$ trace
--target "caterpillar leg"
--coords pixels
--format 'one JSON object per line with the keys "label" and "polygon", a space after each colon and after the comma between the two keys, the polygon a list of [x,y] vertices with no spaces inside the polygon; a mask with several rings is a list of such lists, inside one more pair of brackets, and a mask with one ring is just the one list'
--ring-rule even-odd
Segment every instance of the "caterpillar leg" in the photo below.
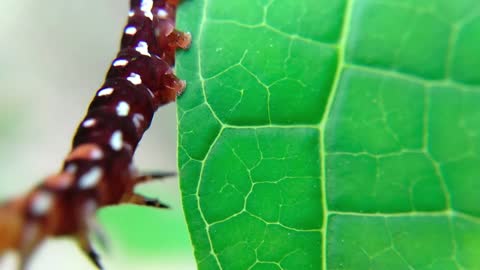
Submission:
{"label": "caterpillar leg", "polygon": [[80,248],[94,265],[99,269],[104,269],[100,262],[100,258],[98,254],[94,249],[89,238],[89,234],[93,235],[93,236],[104,250],[108,250],[109,247],[106,235],[102,227],[98,222],[95,215],[97,204],[91,200],[86,202],[83,207],[83,222],[77,232],[74,236]]}
{"label": "caterpillar leg", "polygon": [[26,270],[28,269],[27,266],[30,258],[32,254],[32,250],[28,253],[20,252],[19,258],[18,269],[19,270]]}
{"label": "caterpillar leg", "polygon": [[123,197],[120,203],[123,204],[132,204],[136,205],[153,207],[158,208],[163,208],[167,209],[171,207],[154,198],[151,198],[135,193],[134,190],[135,185],[148,182],[157,180],[161,180],[168,177],[172,177],[178,175],[174,172],[151,172],[153,173],[144,174],[137,177],[132,180],[133,184],[130,189]]}
{"label": "caterpillar leg", "polygon": [[175,29],[168,37],[169,43],[171,47],[179,48],[184,49],[188,49],[190,46],[192,38],[191,34],[188,32],[183,32]]}
{"label": "caterpillar leg", "polygon": [[18,253],[19,253],[19,257],[18,270],[27,270],[27,265],[32,255],[35,250],[43,240],[44,236],[40,230],[38,224],[30,223],[24,229],[23,234],[22,241],[20,245]]}
{"label": "caterpillar leg", "polygon": [[184,91],[186,87],[186,81],[180,79],[173,74],[169,74],[170,78],[170,85],[169,83],[168,87],[174,90],[175,96],[171,97],[171,101],[175,101],[175,98],[181,95]]}
{"label": "caterpillar leg", "polygon": [[76,236],[77,242],[82,251],[87,255],[89,259],[97,268],[101,270],[104,269],[100,261],[100,258],[98,254],[93,248],[86,232],[81,232],[83,233],[80,233]]}
{"label": "caterpillar leg", "polygon": [[20,253],[18,268],[18,270],[27,270],[27,265],[29,260],[31,256],[31,254],[28,254]]}
{"label": "caterpillar leg", "polygon": [[146,197],[138,194],[132,193],[131,193],[123,197],[121,203],[124,204],[130,204],[143,206],[147,206],[157,208],[162,208],[166,209],[170,208],[169,206],[163,203],[157,199],[151,198]]}
{"label": "caterpillar leg", "polygon": [[169,72],[164,75],[166,86],[168,88],[173,90],[171,96],[167,97],[168,102],[175,101],[176,97],[180,96],[182,94],[186,87],[186,82],[187,81],[179,79],[175,74],[174,75],[172,70],[169,71]]}
{"label": "caterpillar leg", "polygon": [[159,107],[163,105],[167,104],[176,100],[176,98],[182,94],[186,87],[186,82],[178,78],[174,73],[172,69],[170,69],[164,73],[162,77],[163,83],[162,87],[160,88],[158,92],[154,92],[154,101],[155,107]]}
{"label": "caterpillar leg", "polygon": [[147,182],[155,180],[160,180],[164,178],[176,176],[178,174],[174,172],[151,172],[153,173],[149,173],[138,176],[135,180],[134,178],[135,184]]}
{"label": "caterpillar leg", "polygon": [[93,216],[88,222],[89,232],[93,234],[93,235],[100,245],[105,251],[109,251],[109,243],[108,238],[103,228]]}

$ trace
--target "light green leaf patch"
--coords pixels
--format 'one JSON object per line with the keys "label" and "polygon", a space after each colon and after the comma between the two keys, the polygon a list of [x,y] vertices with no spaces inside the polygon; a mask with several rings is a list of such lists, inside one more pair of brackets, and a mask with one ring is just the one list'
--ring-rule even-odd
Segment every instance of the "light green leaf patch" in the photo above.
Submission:
{"label": "light green leaf patch", "polygon": [[179,138],[179,162],[184,208],[199,269],[252,269],[256,270],[341,269],[480,269],[480,74],[478,70],[480,63],[480,9],[474,0],[451,1],[337,0],[250,0],[229,2],[218,0],[193,0],[183,2],[179,11],[179,28],[193,33],[191,50],[179,54],[177,69],[179,76],[188,81],[188,89],[178,100]]}

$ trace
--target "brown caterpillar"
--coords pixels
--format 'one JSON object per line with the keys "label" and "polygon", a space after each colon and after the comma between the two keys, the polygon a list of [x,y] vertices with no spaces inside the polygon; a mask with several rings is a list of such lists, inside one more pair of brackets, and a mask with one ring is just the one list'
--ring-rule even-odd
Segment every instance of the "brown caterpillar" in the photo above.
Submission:
{"label": "brown caterpillar", "polygon": [[24,196],[6,202],[0,205],[0,255],[7,250],[16,250],[19,254],[19,269],[25,270],[30,256],[46,237],[66,235],[73,236],[81,248],[98,268],[102,269],[98,256],[92,248],[88,236],[89,232],[98,230],[94,218],[95,210],[103,206],[124,203],[128,203],[158,207],[167,207],[159,201],[134,194],[133,188],[136,184],[169,175],[170,174],[147,175],[139,175],[132,165],[132,157],[141,138],[150,125],[154,113],[159,107],[175,100],[177,95],[181,94],[185,87],[185,82],[178,79],[173,73],[176,48],[186,49],[190,45],[191,37],[189,33],[183,33],[175,29],[176,10],[179,0],[131,0],[128,23],[124,30],[120,50],[108,72],[103,86],[98,90],[74,136],[71,151],[67,156],[60,172],[48,177]]}

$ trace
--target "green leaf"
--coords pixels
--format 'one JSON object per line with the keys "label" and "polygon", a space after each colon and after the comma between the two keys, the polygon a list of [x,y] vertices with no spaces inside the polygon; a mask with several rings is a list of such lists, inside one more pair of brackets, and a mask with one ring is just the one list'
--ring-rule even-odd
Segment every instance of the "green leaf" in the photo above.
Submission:
{"label": "green leaf", "polygon": [[177,68],[179,75],[188,82],[188,88],[178,102],[179,140],[179,162],[184,208],[199,269],[252,269],[256,270],[341,269],[480,269],[480,72],[480,10],[475,0],[398,1],[394,0],[247,0],[241,1],[193,0],[182,3],[179,15],[179,28],[191,31],[194,37],[191,50],[180,55]]}

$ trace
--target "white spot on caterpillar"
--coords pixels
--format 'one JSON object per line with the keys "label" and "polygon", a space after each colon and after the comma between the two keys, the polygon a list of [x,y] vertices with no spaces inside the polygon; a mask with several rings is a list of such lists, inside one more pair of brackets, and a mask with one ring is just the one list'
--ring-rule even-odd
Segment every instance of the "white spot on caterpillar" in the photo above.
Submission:
{"label": "white spot on caterpillar", "polygon": [[86,120],[82,123],[83,128],[84,127],[87,128],[91,127],[95,125],[96,121],[96,120],[91,118]]}
{"label": "white spot on caterpillar", "polygon": [[130,107],[128,103],[124,101],[120,101],[122,102],[119,102],[116,108],[117,115],[120,116],[127,116],[129,114],[130,108]]}
{"label": "white spot on caterpillar", "polygon": [[52,207],[53,201],[53,196],[50,192],[46,191],[38,191],[34,196],[34,197],[32,201],[31,209],[32,213],[36,216],[42,216],[46,214],[50,209]]}
{"label": "white spot on caterpillar", "polygon": [[141,114],[135,113],[133,116],[132,120],[136,128],[140,128],[141,124],[144,120],[144,116]]}
{"label": "white spot on caterpillar", "polygon": [[151,55],[148,50],[148,44],[144,41],[140,41],[135,49],[137,51],[143,55],[147,56],[151,56]]}
{"label": "white spot on caterpillar", "polygon": [[124,33],[128,35],[135,35],[137,31],[137,28],[133,26],[128,26],[127,28],[126,26]]}
{"label": "white spot on caterpillar", "polygon": [[142,83],[142,81],[140,75],[135,73],[130,73],[129,77],[127,77],[127,80],[134,84],[134,85],[138,85]]}
{"label": "white spot on caterpillar", "polygon": [[82,189],[90,189],[96,186],[99,182],[102,176],[102,169],[99,167],[93,167],[87,172],[79,178],[78,186]]}
{"label": "white spot on caterpillar", "polygon": [[77,165],[73,164],[69,164],[65,169],[65,172],[72,174],[75,174],[78,168]]}
{"label": "white spot on caterpillar", "polygon": [[96,148],[92,149],[92,150],[90,154],[90,158],[93,160],[99,160],[103,158],[103,151],[99,148]]}
{"label": "white spot on caterpillar", "polygon": [[153,15],[151,11],[153,7],[153,0],[142,0],[140,9],[145,13],[143,14],[151,20],[153,20]]}
{"label": "white spot on caterpillar", "polygon": [[97,95],[98,96],[106,96],[112,94],[114,90],[113,88],[106,88],[99,90],[99,91]]}
{"label": "white spot on caterpillar", "polygon": [[166,19],[168,16],[168,12],[164,9],[159,9],[157,12],[157,16],[161,19]]}
{"label": "white spot on caterpillar", "polygon": [[113,150],[118,151],[123,148],[123,136],[121,131],[119,130],[118,130],[114,132],[113,133],[110,138],[110,146],[111,146]]}
{"label": "white spot on caterpillar", "polygon": [[128,60],[124,59],[118,59],[113,62],[113,66],[117,67],[120,66],[126,66],[128,64]]}
{"label": "white spot on caterpillar", "polygon": [[133,17],[135,14],[136,13],[132,10],[130,10],[128,14],[130,16],[128,17]]}

